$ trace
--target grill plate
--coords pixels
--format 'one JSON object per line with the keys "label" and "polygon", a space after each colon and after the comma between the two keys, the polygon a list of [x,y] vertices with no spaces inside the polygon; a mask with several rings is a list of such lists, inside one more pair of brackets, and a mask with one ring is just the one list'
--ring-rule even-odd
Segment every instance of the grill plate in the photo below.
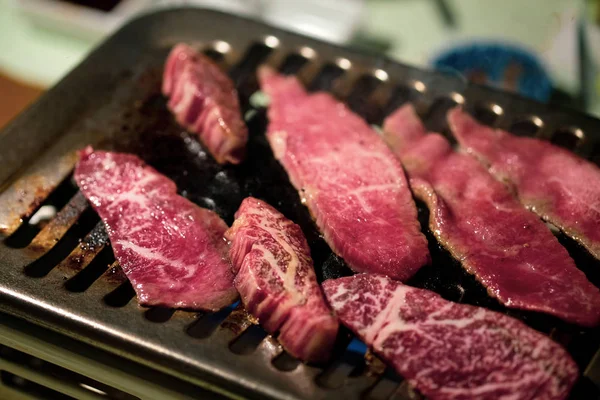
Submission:
{"label": "grill plate", "polygon": [[[266,62],[289,74],[296,73],[311,90],[330,90],[371,123],[380,124],[384,116],[405,101],[413,101],[429,129],[446,133],[445,112],[460,101],[482,121],[522,134],[535,135],[569,147],[584,157],[600,159],[600,121],[576,112],[556,109],[495,90],[468,84],[456,77],[409,67],[381,58],[375,58],[219,12],[194,9],[179,9],[147,15],[130,23],[105,42],[61,82],[1,133],[0,162],[0,233],[7,239],[0,243],[0,310],[221,393],[254,398],[415,398],[408,384],[360,347],[347,331],[341,331],[334,360],[327,366],[302,365],[284,353],[274,338],[253,326],[240,306],[212,314],[139,307],[129,284],[115,262],[102,225],[69,177],[76,159],[75,151],[90,143],[99,148],[134,152],[175,181],[182,194],[202,206],[216,210],[229,224],[241,200],[250,194],[264,199],[300,225],[309,241],[319,280],[351,273],[324,243],[280,165],[274,159],[263,135],[267,121],[264,110],[252,106],[251,96],[257,89],[255,68]],[[228,70],[239,91],[250,134],[248,160],[239,167],[217,165],[193,137],[174,124],[159,90],[163,62],[171,46],[182,41],[198,46]],[[565,344],[584,372],[572,395],[573,399],[599,392],[600,379],[599,362],[591,361],[600,344],[599,330],[583,330],[547,316],[504,309],[439,246],[426,229],[434,263],[423,269],[408,283],[434,290],[451,300],[484,306],[511,314]],[[600,285],[600,265],[573,241],[558,235],[580,267],[596,285]],[[29,223],[56,208],[58,214],[47,222]],[[420,203],[419,216],[422,226],[427,227],[427,209]],[[222,55],[220,41],[228,42],[232,49]]]}

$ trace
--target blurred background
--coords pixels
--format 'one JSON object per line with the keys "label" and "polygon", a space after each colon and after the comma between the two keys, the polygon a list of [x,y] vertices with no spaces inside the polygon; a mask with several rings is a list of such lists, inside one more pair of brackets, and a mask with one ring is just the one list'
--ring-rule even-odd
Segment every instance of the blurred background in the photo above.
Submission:
{"label": "blurred background", "polygon": [[399,61],[418,66],[441,69],[464,75],[467,79],[517,92],[540,101],[561,104],[600,116],[600,0],[186,0],[0,0],[0,128],[81,61],[100,41],[133,16],[160,8],[184,5],[214,8],[254,18],[326,40],[389,56]]}

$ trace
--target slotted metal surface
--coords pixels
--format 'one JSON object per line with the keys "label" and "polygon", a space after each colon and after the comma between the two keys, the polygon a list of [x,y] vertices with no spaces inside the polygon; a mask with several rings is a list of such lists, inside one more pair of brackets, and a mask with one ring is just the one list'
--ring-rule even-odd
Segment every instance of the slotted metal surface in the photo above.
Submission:
{"label": "slotted metal surface", "polygon": [[[218,12],[191,9],[160,12],[131,22],[90,55],[82,64],[0,134],[0,232],[4,239],[0,245],[0,310],[19,317],[183,379],[226,394],[257,398],[318,398],[413,399],[419,397],[406,382],[384,366],[345,330],[340,336],[333,361],[324,366],[305,365],[287,355],[275,340],[252,322],[239,304],[214,314],[138,307],[132,288],[115,261],[103,227],[70,178],[77,150],[86,146],[135,152],[175,181],[182,194],[202,206],[216,210],[229,224],[241,200],[248,195],[262,197],[300,225],[307,236],[320,280],[350,273],[342,260],[333,255],[320,236],[281,167],[274,160],[263,134],[267,123],[265,112],[253,102],[257,86],[255,71],[260,64],[270,64],[286,74],[297,74],[311,90],[329,90],[372,124],[380,124],[385,115],[406,101],[413,101],[429,129],[447,133],[445,111],[460,103],[482,121],[524,135],[535,135],[567,147],[598,162],[600,154],[600,121],[575,112],[555,109],[483,87],[468,85],[458,78],[412,68],[383,59],[374,58]],[[251,137],[247,161],[238,167],[216,165],[193,136],[187,134],[174,123],[159,92],[162,64],[171,46],[182,40],[206,52],[227,70],[238,88]],[[480,305],[509,313],[564,344],[579,364],[583,374],[571,398],[598,394],[600,357],[593,358],[599,347],[600,331],[570,326],[548,316],[505,310],[438,245],[426,229],[434,264],[424,268],[408,283],[434,290],[451,300]],[[593,284],[600,285],[600,265],[570,239],[558,236]],[[418,217],[426,228],[427,210],[420,204]]]}

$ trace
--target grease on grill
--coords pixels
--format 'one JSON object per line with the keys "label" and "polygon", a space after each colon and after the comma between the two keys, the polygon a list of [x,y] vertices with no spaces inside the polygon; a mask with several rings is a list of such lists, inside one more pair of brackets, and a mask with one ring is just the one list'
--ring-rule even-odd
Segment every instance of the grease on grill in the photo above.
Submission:
{"label": "grease on grill", "polygon": [[[72,275],[79,272],[93,260],[108,242],[108,237],[101,222],[98,222],[95,226],[84,238],[74,250],[59,264],[55,268],[61,271],[64,275],[64,280],[68,279]],[[41,273],[42,268],[39,268],[35,273]]]}
{"label": "grease on grill", "polygon": [[78,219],[88,206],[87,200],[81,193],[77,193],[57,214],[33,239],[27,249],[30,254],[37,256],[41,255],[54,246],[67,231]]}
{"label": "grease on grill", "polygon": [[74,276],[65,283],[65,288],[70,291],[75,292],[83,292],[88,289],[91,285],[107,271],[109,267],[114,261],[114,256],[111,248],[102,245],[99,254],[94,253],[95,256],[92,261]]}
{"label": "grease on grill", "polygon": [[[33,187],[29,184],[35,185],[35,193],[33,202],[29,206],[25,214],[17,219],[21,221],[19,227],[7,238],[5,242],[7,246],[17,248],[23,248],[30,244],[33,239],[40,231],[48,221],[45,217],[36,222],[34,218],[44,206],[51,206],[56,210],[64,207],[68,201],[78,190],[69,179],[64,180],[52,191],[43,182],[43,178],[38,177],[29,179],[27,183],[21,183],[23,187]],[[24,191],[18,201],[22,202],[26,194]]]}
{"label": "grease on grill", "polygon": [[108,282],[116,284],[121,284],[128,281],[128,280],[124,272],[118,263],[119,262],[114,262],[104,274],[104,279]]}
{"label": "grease on grill", "polygon": [[365,365],[367,374],[373,376],[377,376],[383,374],[387,367],[383,361],[373,354],[372,350],[367,350],[364,356]]}
{"label": "grease on grill", "polygon": [[254,324],[257,324],[258,322],[253,316],[249,314],[247,310],[241,305],[237,305],[221,326],[223,328],[228,329],[236,336],[245,331]]}
{"label": "grease on grill", "polygon": [[[70,254],[73,249],[79,246],[80,241],[99,221],[99,217],[89,208],[82,213],[80,217],[65,233],[52,248],[25,268],[25,272],[28,276],[35,277],[42,277],[46,275],[56,266]],[[37,249],[31,249],[31,251],[40,251]],[[27,250],[30,251],[29,247]]]}

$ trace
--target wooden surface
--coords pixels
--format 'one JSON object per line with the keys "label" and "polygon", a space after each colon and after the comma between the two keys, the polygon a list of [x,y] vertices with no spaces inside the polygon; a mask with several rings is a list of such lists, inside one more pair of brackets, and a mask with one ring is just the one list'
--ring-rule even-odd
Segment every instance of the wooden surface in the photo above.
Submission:
{"label": "wooden surface", "polygon": [[0,71],[0,130],[8,122],[40,96],[44,89],[34,87],[24,83],[18,82],[4,75]]}

